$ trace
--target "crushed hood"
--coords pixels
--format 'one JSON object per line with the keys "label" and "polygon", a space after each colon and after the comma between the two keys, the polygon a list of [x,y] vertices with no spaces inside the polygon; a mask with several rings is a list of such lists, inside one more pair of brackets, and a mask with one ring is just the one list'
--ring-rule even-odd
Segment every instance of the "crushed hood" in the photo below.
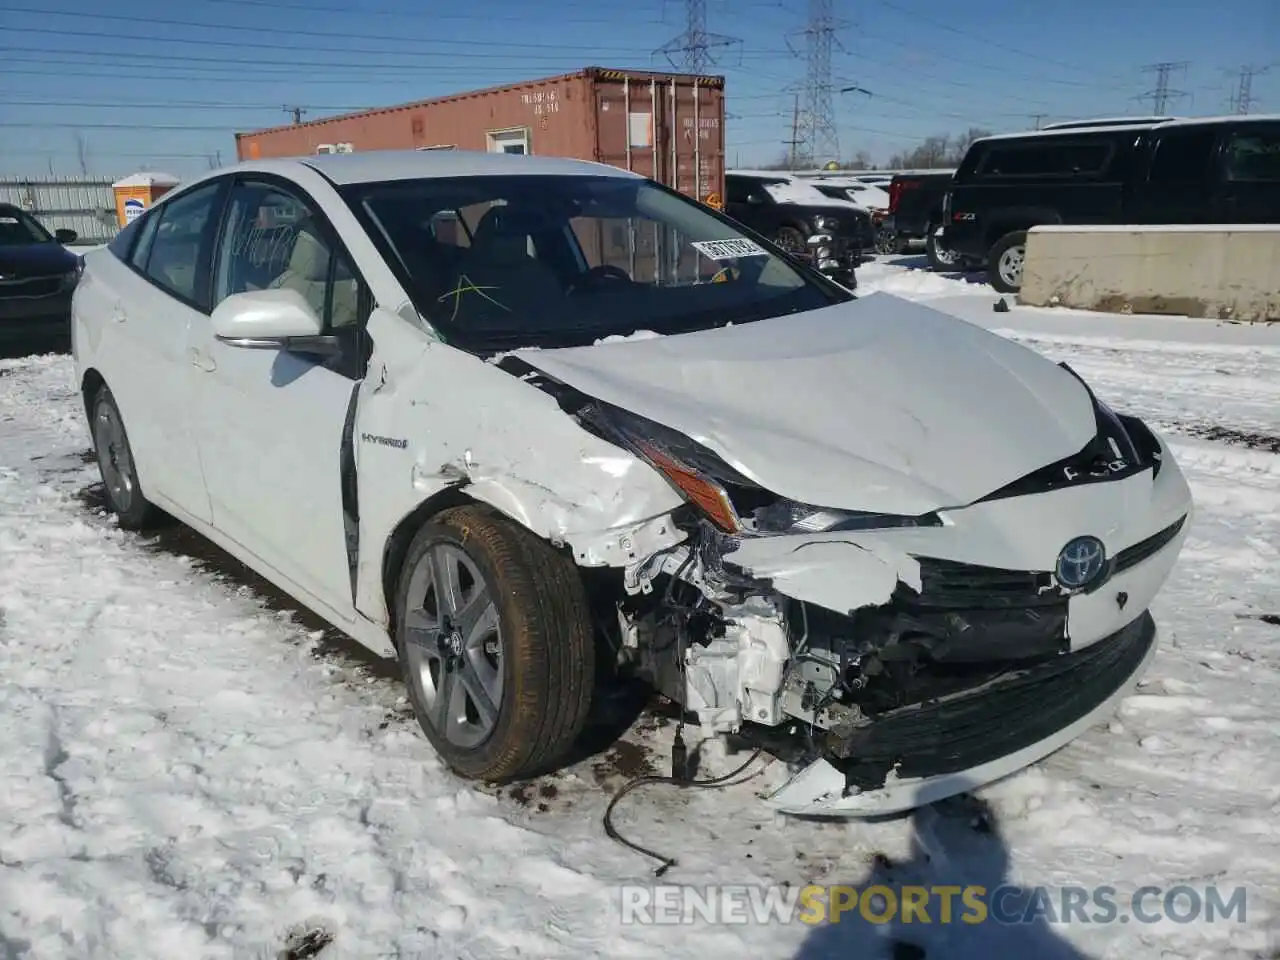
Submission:
{"label": "crushed hood", "polygon": [[880,292],[861,299],[806,313],[688,334],[551,350],[520,350],[517,357],[580,391],[681,432],[711,449],[736,469],[776,494],[813,505],[912,515],[968,504],[1039,468],[1081,450],[1097,431],[1090,395],[1072,374],[1027,348],[942,312]]}

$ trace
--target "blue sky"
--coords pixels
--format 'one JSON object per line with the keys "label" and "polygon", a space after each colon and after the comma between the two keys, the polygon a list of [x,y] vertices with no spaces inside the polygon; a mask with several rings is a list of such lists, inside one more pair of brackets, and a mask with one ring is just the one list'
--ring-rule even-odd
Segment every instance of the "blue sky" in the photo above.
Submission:
{"label": "blue sky", "polygon": [[[144,167],[188,175],[234,158],[233,132],[286,123],[285,105],[305,107],[308,120],[349,108],[390,104],[570,71],[589,64],[611,67],[667,67],[651,52],[685,29],[685,6],[675,0],[633,0],[617,6],[586,0],[476,0],[451,4],[398,0],[192,0],[179,4],[150,0],[0,0],[0,175],[78,173],[80,140],[91,174],[118,176]],[[1155,81],[1141,66],[1158,61],[1189,61],[1170,86],[1187,93],[1169,112],[1200,114],[1227,113],[1241,64],[1276,65],[1253,80],[1254,112],[1280,111],[1280,5],[1274,0],[1082,0],[1051,3],[997,0],[834,0],[841,27],[832,66],[836,86],[861,86],[873,94],[837,96],[838,133],[844,157],[866,149],[878,162],[932,134],[963,131],[972,125],[1004,131],[1034,126],[1034,113],[1056,119],[1149,112],[1150,106],[1135,99]],[[729,100],[728,162],[740,166],[779,158],[789,135],[794,86],[803,79],[805,62],[788,49],[803,50],[807,0],[707,0],[708,30],[741,40],[719,54]]]}

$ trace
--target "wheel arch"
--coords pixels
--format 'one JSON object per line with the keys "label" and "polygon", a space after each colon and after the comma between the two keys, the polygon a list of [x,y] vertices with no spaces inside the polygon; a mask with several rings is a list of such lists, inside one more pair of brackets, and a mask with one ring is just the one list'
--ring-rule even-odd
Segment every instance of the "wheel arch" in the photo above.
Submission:
{"label": "wheel arch", "polygon": [[985,231],[984,240],[988,253],[993,246],[1010,232],[1029,231],[1033,226],[1059,224],[1063,222],[1060,214],[1053,210],[1024,209],[1006,211],[1002,216],[992,221]]}
{"label": "wheel arch", "polygon": [[93,413],[92,408],[93,401],[97,394],[106,383],[105,378],[94,368],[90,367],[82,375],[80,387],[87,422],[92,420]]}
{"label": "wheel arch", "polygon": [[383,544],[380,581],[383,599],[388,618],[387,627],[388,633],[394,640],[396,628],[396,595],[398,578],[410,545],[418,530],[433,517],[445,510],[455,507],[481,504],[484,502],[466,493],[465,484],[457,484],[438,491],[421,502],[395,525]]}

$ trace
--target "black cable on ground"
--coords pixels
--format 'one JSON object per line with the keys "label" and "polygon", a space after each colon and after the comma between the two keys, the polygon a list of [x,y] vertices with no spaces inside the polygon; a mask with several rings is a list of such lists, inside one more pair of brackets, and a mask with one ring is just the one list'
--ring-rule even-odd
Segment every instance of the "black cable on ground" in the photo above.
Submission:
{"label": "black cable on ground", "polygon": [[673,858],[668,858],[652,850],[632,842],[622,837],[614,826],[612,820],[613,811],[621,799],[638,787],[651,784],[667,784],[684,788],[714,788],[726,786],[728,782],[744,772],[763,752],[763,748],[757,748],[744,763],[726,775],[708,780],[691,780],[676,776],[645,776],[636,778],[623,785],[613,797],[603,816],[603,826],[608,837],[635,852],[660,863],[654,872],[654,877],[661,877],[678,862]]}

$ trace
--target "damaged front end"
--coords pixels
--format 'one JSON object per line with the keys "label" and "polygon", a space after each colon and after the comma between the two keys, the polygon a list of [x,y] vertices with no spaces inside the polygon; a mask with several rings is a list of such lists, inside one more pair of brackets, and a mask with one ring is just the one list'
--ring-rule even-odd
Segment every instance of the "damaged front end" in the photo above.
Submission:
{"label": "damaged front end", "polygon": [[[664,477],[686,500],[670,519],[685,535],[681,541],[626,565],[612,629],[618,666],[644,678],[694,716],[705,731],[728,735],[744,746],[761,746],[790,764],[795,774],[769,801],[785,813],[866,815],[898,812],[998,779],[1062,746],[1107,712],[1131,688],[1155,650],[1155,627],[1146,609],[1176,560],[1191,505],[1185,483],[1157,438],[1139,424],[1098,406],[1098,433],[1082,451],[1007,486],[976,503],[909,516],[812,506],[786,499],[678,431],[598,400],[526,366],[523,370],[503,364],[552,396],[586,431],[628,450]],[[1104,532],[1106,557],[1083,583],[1053,562],[1083,527]],[[997,531],[1026,525],[1031,500],[1043,503],[1042,532],[1006,544]],[[991,563],[995,556],[1018,559],[1018,565]],[[1114,516],[1146,511],[1119,524]]]}

